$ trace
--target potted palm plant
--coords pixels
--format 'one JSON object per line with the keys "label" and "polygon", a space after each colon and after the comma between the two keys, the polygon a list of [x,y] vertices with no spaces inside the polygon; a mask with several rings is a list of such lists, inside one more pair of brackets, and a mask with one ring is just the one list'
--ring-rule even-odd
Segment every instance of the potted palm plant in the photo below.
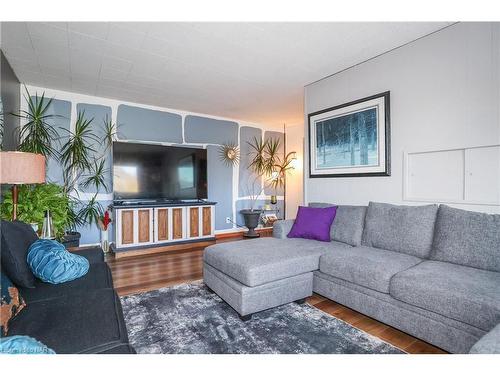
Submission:
{"label": "potted palm plant", "polygon": [[270,138],[264,141],[260,138],[254,137],[252,141],[247,143],[251,149],[250,154],[251,159],[248,168],[252,173],[254,177],[249,186],[250,208],[239,211],[243,215],[245,226],[249,229],[243,236],[250,237],[259,237],[259,235],[255,230],[259,223],[262,210],[256,208],[256,202],[267,185],[275,189],[284,186],[286,174],[292,167],[292,152],[282,157],[279,156],[280,146],[280,142],[279,138]]}
{"label": "potted palm plant", "polygon": [[[67,246],[78,246],[81,234],[76,230],[79,226],[97,224],[103,209],[97,198],[97,193],[102,190],[108,191],[105,181],[105,175],[108,171],[105,167],[105,155],[111,145],[116,133],[116,126],[107,118],[103,119],[103,128],[105,147],[102,154],[98,154],[93,145],[102,145],[102,140],[97,137],[92,124],[94,119],[87,119],[83,111],[79,112],[73,130],[61,129],[67,133],[64,138],[59,136],[51,122],[60,116],[49,112],[53,99],[45,99],[45,94],[32,96],[25,86],[25,98],[28,109],[12,114],[21,118],[24,122],[20,129],[18,151],[37,153],[58,160],[63,170],[63,179],[62,192],[68,200],[64,235],[59,236],[59,240]],[[96,192],[91,199],[84,201],[79,198],[79,187],[88,187],[93,186]],[[65,143],[60,144],[63,138]]]}

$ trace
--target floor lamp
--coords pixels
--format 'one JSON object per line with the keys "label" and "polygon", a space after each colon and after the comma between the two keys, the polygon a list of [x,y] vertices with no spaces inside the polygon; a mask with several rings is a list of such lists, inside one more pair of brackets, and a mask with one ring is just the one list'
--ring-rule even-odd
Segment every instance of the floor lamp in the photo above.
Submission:
{"label": "floor lamp", "polygon": [[12,184],[12,195],[13,205],[12,220],[17,220],[18,189],[18,185],[25,184],[36,184],[45,182],[45,158],[43,155],[31,153],[5,151],[7,152],[0,152],[0,184]]}

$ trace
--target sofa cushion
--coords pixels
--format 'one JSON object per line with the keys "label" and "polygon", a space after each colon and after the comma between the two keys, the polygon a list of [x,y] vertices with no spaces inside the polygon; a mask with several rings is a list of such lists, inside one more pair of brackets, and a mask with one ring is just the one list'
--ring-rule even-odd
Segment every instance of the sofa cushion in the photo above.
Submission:
{"label": "sofa cushion", "polygon": [[50,300],[35,302],[26,307],[11,323],[9,335],[26,335],[42,342],[57,353],[98,353],[117,346],[122,343],[127,345],[128,339],[119,298],[112,289],[101,289]]}
{"label": "sofa cushion", "polygon": [[28,288],[34,287],[35,278],[28,265],[27,261],[28,249],[38,238],[31,226],[19,221],[13,221],[13,222],[2,220],[1,225],[1,249],[2,253],[1,260],[3,270],[16,285]]}
{"label": "sofa cushion", "polygon": [[[331,227],[330,234],[332,240],[342,242],[352,246],[360,246],[361,244],[363,230],[366,211],[367,207],[364,206],[338,205],[335,219]],[[324,203],[319,203],[313,202],[308,205],[312,207],[326,207],[333,206],[332,204]]]}
{"label": "sofa cushion", "polygon": [[330,242],[330,230],[336,214],[337,207],[333,206],[331,207],[319,208],[299,206],[297,216],[291,229],[287,236],[289,238],[302,238],[316,240],[326,242]]}
{"label": "sofa cushion", "polygon": [[438,211],[431,259],[440,261],[444,261],[492,271],[500,272],[500,215],[495,215],[469,211],[453,208],[445,205],[441,205]]}
{"label": "sofa cushion", "polygon": [[395,251],[423,258],[428,258],[431,250],[436,216],[438,205],[409,206],[370,202],[367,210],[364,229],[362,245]]}
{"label": "sofa cushion", "polygon": [[429,261],[424,262],[408,270],[399,273],[392,278],[390,288],[390,295],[394,298],[409,304],[443,315],[486,331],[491,329],[500,322],[500,273],[482,270],[444,262]]}
{"label": "sofa cushion", "polygon": [[333,251],[321,256],[319,268],[321,272],[383,293],[389,293],[389,284],[392,277],[397,273],[407,269],[421,262],[421,259],[408,255],[381,249],[361,246],[362,247],[338,247]]}
{"label": "sofa cushion", "polygon": [[485,335],[477,342],[474,345],[470,350],[469,353],[474,354],[500,354],[500,324],[499,324]]}
{"label": "sofa cushion", "polygon": [[0,336],[5,336],[8,332],[9,321],[16,316],[26,305],[24,299],[19,292],[18,288],[15,286],[2,269],[0,269]]}
{"label": "sofa cushion", "polygon": [[91,248],[80,249],[76,250],[72,249],[70,251],[75,254],[85,257],[89,262],[90,264],[97,263],[103,263],[104,261],[104,254],[101,248],[99,247],[89,247]]}
{"label": "sofa cushion", "polygon": [[207,247],[204,252],[204,262],[247,286],[255,286],[297,275],[318,269],[319,257],[327,251],[327,247],[330,243],[304,239],[289,239],[261,238],[259,239],[222,243]]}
{"label": "sofa cushion", "polygon": [[28,304],[35,302],[57,298],[80,293],[90,290],[104,289],[113,288],[112,275],[106,263],[99,263],[95,264],[91,264],[88,273],[81,278],[61,284],[50,284],[37,279],[35,282],[35,288],[19,288],[22,294]]}

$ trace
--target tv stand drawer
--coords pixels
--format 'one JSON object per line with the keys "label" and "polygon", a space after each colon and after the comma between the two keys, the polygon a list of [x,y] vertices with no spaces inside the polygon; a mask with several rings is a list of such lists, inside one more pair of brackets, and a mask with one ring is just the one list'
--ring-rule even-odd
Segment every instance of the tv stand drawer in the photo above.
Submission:
{"label": "tv stand drawer", "polygon": [[115,207],[115,214],[116,249],[156,244],[165,244],[191,240],[197,240],[214,237],[215,221],[215,205],[211,204],[203,205],[198,204],[193,206],[160,206],[145,208],[136,207],[132,208],[119,207]]}

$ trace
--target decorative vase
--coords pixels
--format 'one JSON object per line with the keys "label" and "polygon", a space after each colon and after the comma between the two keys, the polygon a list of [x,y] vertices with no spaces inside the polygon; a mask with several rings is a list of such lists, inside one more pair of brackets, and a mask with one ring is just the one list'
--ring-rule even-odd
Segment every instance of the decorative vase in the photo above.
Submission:
{"label": "decorative vase", "polygon": [[55,239],[55,231],[52,219],[52,217],[49,210],[47,210],[46,209],[42,227],[42,232],[40,238],[45,239]]}
{"label": "decorative vase", "polygon": [[271,198],[270,203],[271,201],[272,206],[273,205],[277,204],[277,197],[276,195],[272,195]]}
{"label": "decorative vase", "polygon": [[108,253],[109,251],[109,237],[108,230],[101,230],[100,233],[100,241],[101,247],[104,253]]}
{"label": "decorative vase", "polygon": [[260,234],[255,231],[255,228],[258,226],[261,214],[262,214],[262,210],[253,210],[245,209],[240,211],[240,212],[243,216],[245,225],[248,229],[248,230],[245,234],[244,232],[244,237],[253,238],[260,237]]}

